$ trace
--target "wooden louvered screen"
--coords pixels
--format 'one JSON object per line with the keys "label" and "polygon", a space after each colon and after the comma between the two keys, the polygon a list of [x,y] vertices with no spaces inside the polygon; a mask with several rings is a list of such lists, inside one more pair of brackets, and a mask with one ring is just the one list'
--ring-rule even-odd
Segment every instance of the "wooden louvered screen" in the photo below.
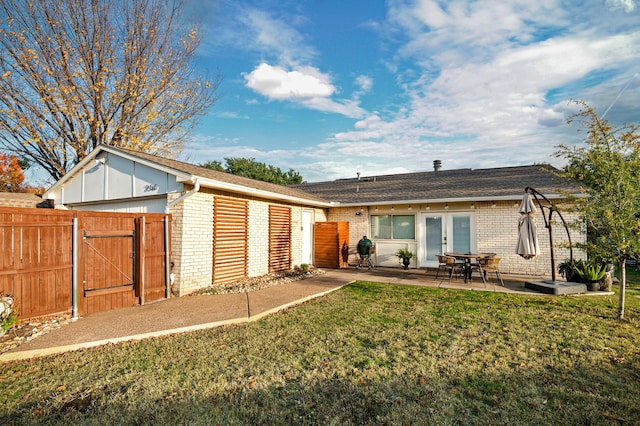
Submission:
{"label": "wooden louvered screen", "polygon": [[222,197],[214,197],[214,222],[213,285],[238,280],[247,276],[248,262],[248,201]]}
{"label": "wooden louvered screen", "polygon": [[285,271],[291,269],[291,209],[286,207],[270,205],[269,210],[269,273]]}

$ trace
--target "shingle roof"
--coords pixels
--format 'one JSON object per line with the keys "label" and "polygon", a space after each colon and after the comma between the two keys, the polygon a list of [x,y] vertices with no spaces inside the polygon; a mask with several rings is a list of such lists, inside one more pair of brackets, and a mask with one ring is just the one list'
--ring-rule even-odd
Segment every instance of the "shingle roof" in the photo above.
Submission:
{"label": "shingle roof", "polygon": [[26,193],[12,193],[0,192],[0,206],[5,207],[20,207],[33,208],[38,207],[39,204],[43,202],[42,198],[38,195]]}
{"label": "shingle roof", "polygon": [[518,199],[522,197],[525,187],[529,186],[548,196],[552,196],[564,191],[576,194],[580,193],[579,187],[574,183],[560,178],[554,173],[558,170],[548,165],[530,165],[525,166],[485,169],[460,169],[365,177],[294,185],[293,187],[329,200],[343,204],[367,204],[391,202],[443,200],[471,200],[488,199],[492,197],[503,199],[510,198]]}
{"label": "shingle roof", "polygon": [[110,146],[106,149],[120,151],[151,162],[167,167],[176,171],[188,174],[193,176],[248,188],[280,195],[323,203],[327,203],[326,199],[312,193],[306,192],[292,186],[279,185],[227,173],[206,168],[180,161],[161,157],[150,154],[124,148]]}

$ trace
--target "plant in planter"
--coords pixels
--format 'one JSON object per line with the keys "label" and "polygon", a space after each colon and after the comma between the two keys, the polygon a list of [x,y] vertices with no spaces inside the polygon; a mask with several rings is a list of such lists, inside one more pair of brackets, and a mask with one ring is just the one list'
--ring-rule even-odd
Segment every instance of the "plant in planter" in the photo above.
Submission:
{"label": "plant in planter", "polygon": [[575,262],[574,268],[574,272],[579,282],[582,282],[586,284],[589,291],[596,291],[600,289],[600,281],[602,281],[607,271],[606,265],[598,262],[580,260]]}
{"label": "plant in planter", "polygon": [[571,261],[567,259],[558,265],[558,272],[565,278],[568,283],[576,279],[575,270],[575,262],[571,262]]}
{"label": "plant in planter", "polygon": [[414,255],[409,249],[401,248],[403,249],[398,249],[395,254],[395,256],[399,258],[401,261],[403,265],[404,269],[408,269],[410,262]]}
{"label": "plant in planter", "polygon": [[607,272],[607,265],[599,262],[591,261],[577,260],[572,263],[566,260],[558,265],[558,271],[565,277],[567,281],[573,281],[587,284],[588,291],[595,291],[599,290]]}

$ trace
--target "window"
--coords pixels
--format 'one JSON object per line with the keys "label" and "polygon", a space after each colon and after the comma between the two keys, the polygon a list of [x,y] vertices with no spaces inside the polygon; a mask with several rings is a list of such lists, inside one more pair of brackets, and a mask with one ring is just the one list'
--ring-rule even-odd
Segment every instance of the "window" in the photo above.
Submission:
{"label": "window", "polygon": [[371,218],[371,234],[374,239],[390,239],[415,240],[415,215],[373,215]]}

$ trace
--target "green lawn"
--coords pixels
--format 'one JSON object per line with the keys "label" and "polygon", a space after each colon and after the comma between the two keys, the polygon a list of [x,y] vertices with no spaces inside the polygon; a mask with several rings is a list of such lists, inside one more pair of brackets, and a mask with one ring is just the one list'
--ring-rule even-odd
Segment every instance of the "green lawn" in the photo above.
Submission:
{"label": "green lawn", "polygon": [[617,296],[581,297],[523,296],[358,282],[326,296],[253,323],[136,342],[113,345],[27,361],[0,364],[0,424],[332,424],[337,425],[378,424],[532,424],[637,424],[640,417],[640,301],[635,295],[627,298],[625,322],[616,321]]}

